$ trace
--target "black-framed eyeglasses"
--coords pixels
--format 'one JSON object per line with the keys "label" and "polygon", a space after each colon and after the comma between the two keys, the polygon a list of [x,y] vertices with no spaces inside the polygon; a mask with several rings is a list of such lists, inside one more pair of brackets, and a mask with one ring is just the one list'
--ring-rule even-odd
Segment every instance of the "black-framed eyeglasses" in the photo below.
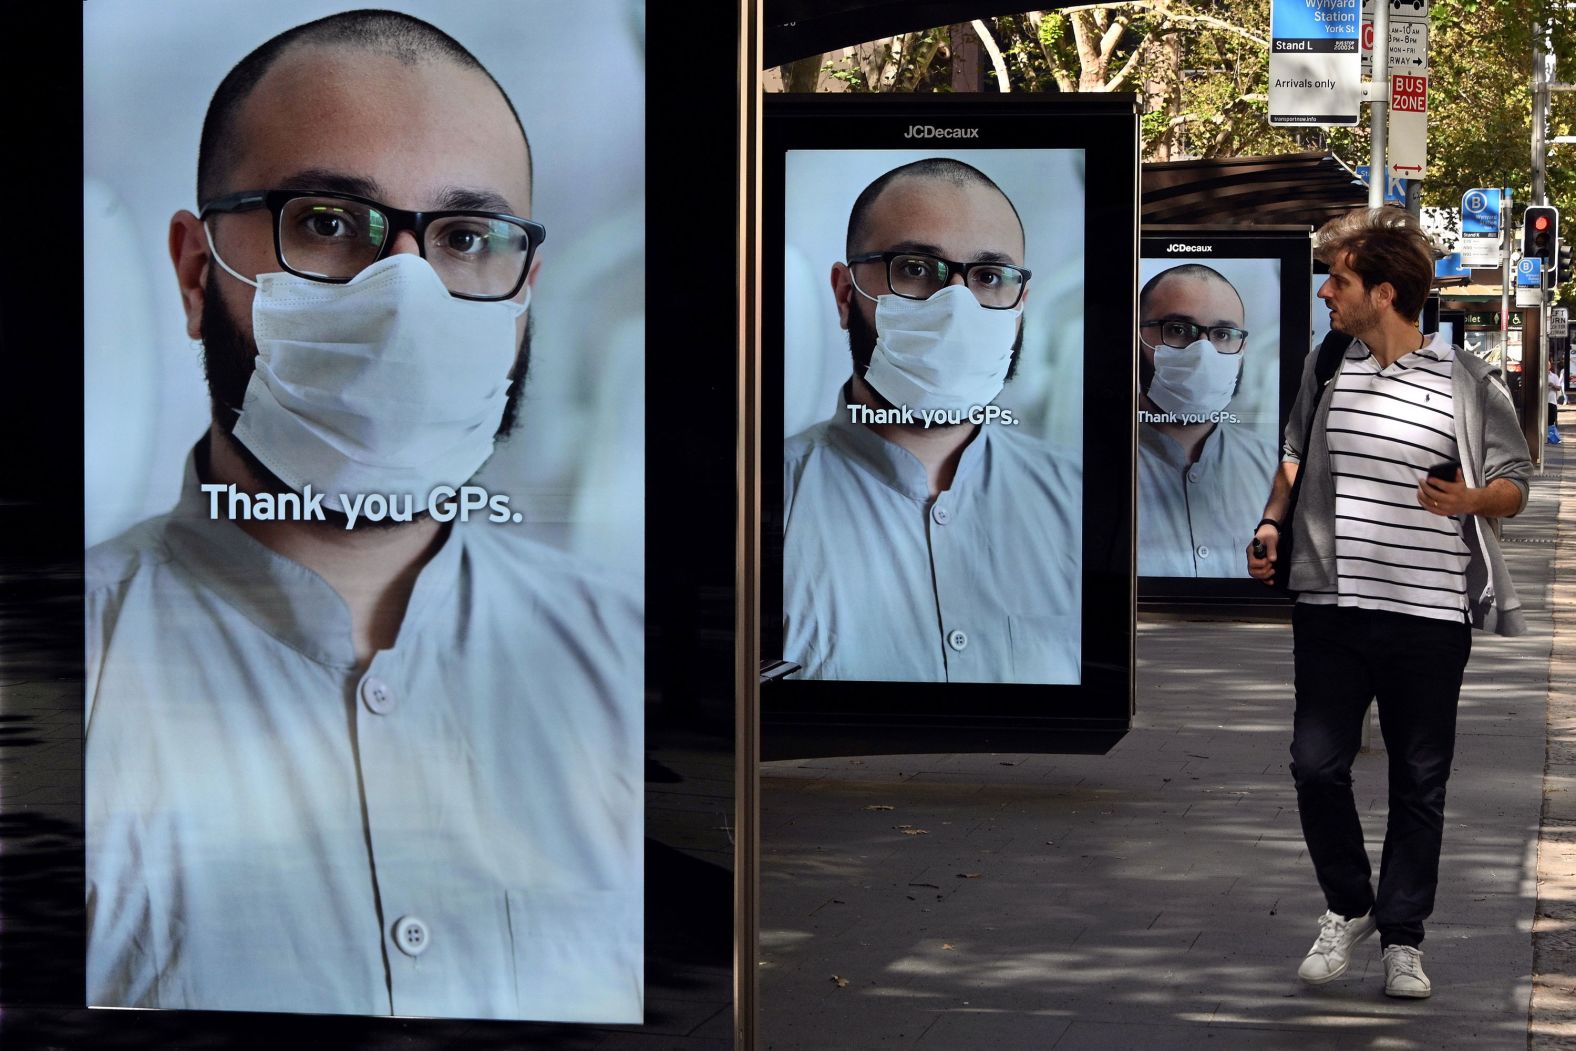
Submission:
{"label": "black-framed eyeglasses", "polygon": [[925,300],[949,284],[955,275],[960,275],[981,305],[989,309],[1013,309],[1020,302],[1032,273],[1025,267],[997,262],[959,262],[924,253],[888,251],[867,253],[848,259],[848,265],[882,262],[886,263],[888,285],[894,294],[906,299]]}
{"label": "black-framed eyeglasses", "polygon": [[511,299],[525,282],[535,250],[545,239],[545,227],[531,220],[503,213],[470,210],[406,211],[352,194],[310,190],[254,190],[227,195],[200,206],[199,218],[266,208],[272,213],[276,258],[285,271],[307,279],[344,284],[387,254],[400,231],[412,230],[421,254],[455,297],[486,301]]}
{"label": "black-framed eyeglasses", "polygon": [[1241,352],[1249,332],[1241,328],[1225,325],[1201,326],[1183,317],[1164,317],[1139,323],[1141,329],[1160,329],[1162,344],[1177,349],[1184,349],[1198,340],[1207,338],[1217,352],[1225,354],[1236,354]]}

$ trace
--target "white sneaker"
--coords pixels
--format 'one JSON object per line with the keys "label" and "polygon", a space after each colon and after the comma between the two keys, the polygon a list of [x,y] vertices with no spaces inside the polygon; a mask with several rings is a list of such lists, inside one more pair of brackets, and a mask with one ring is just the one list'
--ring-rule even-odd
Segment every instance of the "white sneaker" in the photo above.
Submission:
{"label": "white sneaker", "polygon": [[1392,997],[1425,998],[1431,996],[1431,983],[1421,967],[1421,951],[1413,947],[1396,944],[1388,947],[1383,951],[1383,962],[1385,970],[1385,994]]}
{"label": "white sneaker", "polygon": [[1321,985],[1339,978],[1348,969],[1352,949],[1361,941],[1374,933],[1376,926],[1372,913],[1350,920],[1345,919],[1330,910],[1319,918],[1320,934],[1298,969],[1298,976],[1308,984]]}

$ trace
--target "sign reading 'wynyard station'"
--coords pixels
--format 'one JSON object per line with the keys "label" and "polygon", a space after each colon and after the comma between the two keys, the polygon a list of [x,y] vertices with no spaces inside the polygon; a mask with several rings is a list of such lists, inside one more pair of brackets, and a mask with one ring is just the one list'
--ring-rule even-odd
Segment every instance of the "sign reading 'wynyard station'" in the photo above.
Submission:
{"label": "sign reading 'wynyard station'", "polygon": [[1347,126],[1358,123],[1360,96],[1360,0],[1272,0],[1272,42],[1270,59],[1269,122],[1273,125]]}

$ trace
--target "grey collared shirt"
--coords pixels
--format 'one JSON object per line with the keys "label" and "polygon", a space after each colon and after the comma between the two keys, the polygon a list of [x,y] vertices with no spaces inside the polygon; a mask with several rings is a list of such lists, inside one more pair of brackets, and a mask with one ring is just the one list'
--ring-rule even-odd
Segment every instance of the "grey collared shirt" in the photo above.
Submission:
{"label": "grey collared shirt", "polygon": [[633,592],[502,525],[458,522],[416,581],[396,645],[357,669],[347,608],[321,577],[256,542],[228,520],[212,521],[190,465],[181,503],[88,554],[86,789],[89,1004],[141,1007],[639,1022],[642,1008],[643,623]]}
{"label": "grey collared shirt", "polygon": [[1254,533],[1278,462],[1278,447],[1274,439],[1262,439],[1239,425],[1220,423],[1206,439],[1196,463],[1187,465],[1181,445],[1151,425],[1139,422],[1137,575],[1155,577],[1238,577],[1246,575],[1243,553]]}
{"label": "grey collared shirt", "polygon": [[1079,460],[1007,425],[984,423],[963,452],[950,488],[931,501],[925,468],[912,454],[876,434],[840,408],[837,414],[785,442],[784,516],[784,658],[803,664],[802,678],[882,681],[1072,683],[1080,681],[1081,602],[1081,465]]}

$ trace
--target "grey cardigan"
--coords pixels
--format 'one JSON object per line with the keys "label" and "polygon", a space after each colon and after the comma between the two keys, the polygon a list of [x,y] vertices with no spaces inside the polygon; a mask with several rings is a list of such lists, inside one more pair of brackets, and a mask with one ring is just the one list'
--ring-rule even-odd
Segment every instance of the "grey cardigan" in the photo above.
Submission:
{"label": "grey cardigan", "polygon": [[[1293,520],[1294,547],[1287,583],[1295,591],[1332,590],[1337,582],[1335,547],[1335,494],[1325,430],[1330,404],[1314,377],[1316,349],[1305,360],[1300,390],[1285,432],[1282,460],[1299,463],[1304,476]],[[1479,488],[1498,478],[1509,478],[1522,493],[1516,514],[1526,505],[1531,464],[1527,446],[1499,368],[1455,348],[1452,392],[1455,411],[1455,432],[1466,485]],[[1470,552],[1466,586],[1471,623],[1476,627],[1510,637],[1525,632],[1525,618],[1498,544],[1498,520],[1468,516],[1462,532]],[[1355,339],[1344,356],[1349,359],[1364,359],[1371,351]],[[1305,429],[1310,407],[1317,400],[1318,407],[1309,436]]]}

